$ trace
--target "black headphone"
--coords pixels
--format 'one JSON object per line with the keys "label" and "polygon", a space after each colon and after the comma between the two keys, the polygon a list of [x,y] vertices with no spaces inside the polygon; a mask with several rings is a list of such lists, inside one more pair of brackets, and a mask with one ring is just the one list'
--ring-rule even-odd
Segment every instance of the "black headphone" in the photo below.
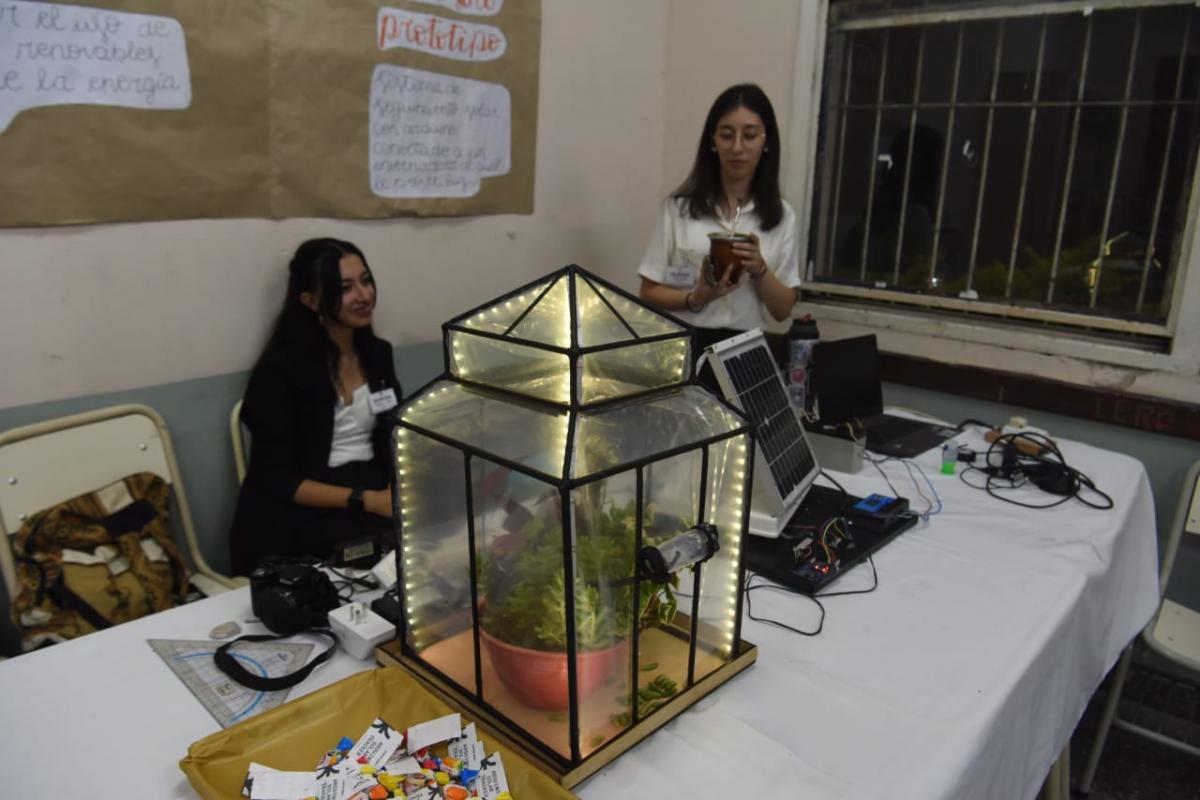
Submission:
{"label": "black headphone", "polygon": [[[1103,510],[1112,509],[1113,499],[1097,487],[1089,477],[1068,464],[1054,441],[1045,435],[1031,432],[1019,432],[1000,435],[991,444],[984,457],[984,468],[975,468],[987,475],[986,485],[973,487],[985,489],[991,495],[1007,502],[1031,508],[1045,508],[1060,504],[1073,497],[1088,506]],[[1010,485],[1006,488],[1016,488],[1027,482],[1050,494],[1057,495],[1060,499],[1045,504],[1030,504],[997,495],[994,490],[994,480],[1007,480]],[[1100,497],[1102,502],[1091,502],[1080,494],[1085,490]],[[965,478],[967,470],[959,475],[963,481],[971,485]],[[1027,445],[1025,450],[1020,449],[1022,444]]]}

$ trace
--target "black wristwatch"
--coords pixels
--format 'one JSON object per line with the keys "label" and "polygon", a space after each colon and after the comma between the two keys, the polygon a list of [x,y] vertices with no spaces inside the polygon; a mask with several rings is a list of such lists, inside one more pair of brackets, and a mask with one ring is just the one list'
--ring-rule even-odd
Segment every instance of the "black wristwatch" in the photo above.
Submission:
{"label": "black wristwatch", "polygon": [[347,509],[352,512],[362,513],[365,510],[363,498],[363,489],[360,487],[354,487],[347,499]]}

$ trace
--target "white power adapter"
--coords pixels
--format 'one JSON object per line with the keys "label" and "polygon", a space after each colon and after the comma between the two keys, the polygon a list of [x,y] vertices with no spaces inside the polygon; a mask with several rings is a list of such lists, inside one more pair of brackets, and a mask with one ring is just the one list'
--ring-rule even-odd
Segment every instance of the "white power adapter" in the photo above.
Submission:
{"label": "white power adapter", "polygon": [[331,628],[338,636],[341,644],[348,653],[358,659],[364,659],[370,656],[375,647],[395,637],[396,630],[393,624],[372,611],[363,602],[355,601],[344,605],[327,613]]}
{"label": "white power adapter", "polygon": [[386,589],[390,588],[397,583],[397,576],[396,553],[393,551],[388,551],[371,570],[371,574],[375,577],[381,588]]}

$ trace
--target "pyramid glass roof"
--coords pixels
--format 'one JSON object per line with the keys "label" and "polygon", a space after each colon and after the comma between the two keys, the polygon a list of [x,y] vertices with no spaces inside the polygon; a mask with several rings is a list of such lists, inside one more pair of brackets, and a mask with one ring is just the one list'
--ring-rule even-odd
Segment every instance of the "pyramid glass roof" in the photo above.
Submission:
{"label": "pyramid glass roof", "polygon": [[618,399],[685,382],[690,375],[690,330],[680,320],[643,304],[638,298],[573,265],[503,296],[448,322],[445,327],[450,374],[462,380],[563,405],[582,406]]}

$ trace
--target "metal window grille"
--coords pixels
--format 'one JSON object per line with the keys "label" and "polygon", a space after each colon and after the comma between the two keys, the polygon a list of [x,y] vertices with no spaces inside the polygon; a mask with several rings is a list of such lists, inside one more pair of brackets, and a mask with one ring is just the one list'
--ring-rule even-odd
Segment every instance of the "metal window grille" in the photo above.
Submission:
{"label": "metal window grille", "polygon": [[873,301],[921,305],[957,313],[981,313],[1125,334],[1170,337],[1179,300],[1177,273],[1186,268],[1186,242],[1196,215],[1191,210],[1200,114],[1200,10],[1193,1],[1037,2],[997,5],[847,0],[831,5],[811,250],[818,292]]}

